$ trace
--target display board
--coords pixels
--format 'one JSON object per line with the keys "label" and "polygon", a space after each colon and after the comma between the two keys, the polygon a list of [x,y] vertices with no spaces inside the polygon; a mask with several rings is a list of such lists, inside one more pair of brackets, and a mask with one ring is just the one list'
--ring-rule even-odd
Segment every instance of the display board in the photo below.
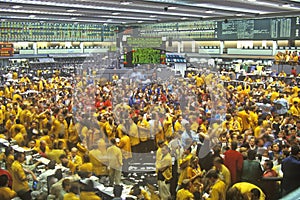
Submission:
{"label": "display board", "polygon": [[80,41],[115,41],[116,36],[118,28],[116,26],[112,26],[99,24],[82,24],[66,23],[28,22],[20,22],[2,21],[0,24],[0,40],[3,41],[17,42],[18,41]]}
{"label": "display board", "polygon": [[154,24],[141,26],[139,29],[139,33],[141,37],[167,37],[175,39],[179,39],[208,40],[259,40],[300,39],[300,17],[288,17],[284,18],[276,18],[254,19],[231,20],[213,21],[197,21],[189,22],[167,23]]}
{"label": "display board", "polygon": [[139,30],[140,35],[143,37],[171,37],[175,39],[192,39],[199,40],[197,39],[205,40],[209,40],[216,39],[217,37],[217,22],[215,21],[195,21],[191,22],[186,22],[170,23],[166,23],[154,24],[142,26]]}
{"label": "display board", "polygon": [[238,20],[222,21],[218,22],[218,38],[222,40],[228,40],[249,39],[259,40],[276,39],[290,39],[296,37],[295,25],[296,27],[296,18],[277,18],[275,19],[260,19]]}
{"label": "display board", "polygon": [[135,48],[130,51],[125,51],[124,54],[124,66],[127,67],[133,67],[134,65],[141,64],[165,64],[166,62],[166,52],[163,50],[151,48]]}

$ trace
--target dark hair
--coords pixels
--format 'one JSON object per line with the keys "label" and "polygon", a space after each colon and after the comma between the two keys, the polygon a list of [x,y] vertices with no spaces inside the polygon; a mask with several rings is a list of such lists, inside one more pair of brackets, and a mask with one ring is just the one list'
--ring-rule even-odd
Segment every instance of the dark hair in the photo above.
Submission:
{"label": "dark hair", "polygon": [[220,176],[218,176],[218,172],[216,170],[212,169],[211,171],[210,169],[206,175],[206,178],[212,178],[216,179]]}
{"label": "dark hair", "polygon": [[70,183],[70,179],[66,179],[64,180],[63,180],[62,184],[62,188],[65,189],[67,185],[68,186],[69,186],[71,182]]}
{"label": "dark hair", "polygon": [[247,156],[249,160],[254,160],[256,156],[256,151],[254,150],[250,150],[247,152]]}
{"label": "dark hair", "polygon": [[116,144],[116,141],[113,137],[110,141],[112,144]]}
{"label": "dark hair", "polygon": [[256,188],[252,188],[254,189],[251,189],[251,194],[255,196],[253,197],[259,198],[261,194],[260,190]]}
{"label": "dark hair", "polygon": [[1,175],[0,176],[0,187],[5,187],[6,186],[8,182],[8,178],[7,175],[3,174]]}
{"label": "dark hair", "polygon": [[68,158],[67,157],[65,154],[61,154],[59,157],[60,160],[64,158]]}
{"label": "dark hair", "polygon": [[232,150],[236,150],[238,145],[237,146],[237,142],[233,141],[231,143],[231,148]]}
{"label": "dark hair", "polygon": [[297,145],[293,145],[291,148],[291,155],[297,155],[298,154],[300,150],[299,151],[299,146]]}
{"label": "dark hair", "polygon": [[90,159],[88,155],[84,155],[83,158],[84,163],[86,163],[90,162]]}
{"label": "dark hair", "polygon": [[55,160],[51,160],[48,164],[48,166],[47,164],[48,169],[55,169],[56,161]]}
{"label": "dark hair", "polygon": [[79,186],[78,183],[74,182],[71,183],[70,192],[71,192],[75,194],[78,194],[79,190]]}
{"label": "dark hair", "polygon": [[17,152],[15,155],[15,160],[19,160],[17,159],[19,158],[23,155],[25,155],[24,152]]}
{"label": "dark hair", "polygon": [[272,169],[274,164],[273,163],[271,160],[266,160],[265,163],[268,168],[268,169]]}
{"label": "dark hair", "polygon": [[249,198],[245,198],[247,197],[243,195],[240,190],[239,191],[236,187],[232,187],[229,189],[228,190],[226,194],[226,200],[246,200]]}
{"label": "dark hair", "polygon": [[213,161],[215,163],[217,163],[222,164],[223,162],[223,160],[219,157],[215,157]]}
{"label": "dark hair", "polygon": [[6,157],[9,156],[10,152],[14,149],[10,146],[6,148],[5,151],[5,155]]}

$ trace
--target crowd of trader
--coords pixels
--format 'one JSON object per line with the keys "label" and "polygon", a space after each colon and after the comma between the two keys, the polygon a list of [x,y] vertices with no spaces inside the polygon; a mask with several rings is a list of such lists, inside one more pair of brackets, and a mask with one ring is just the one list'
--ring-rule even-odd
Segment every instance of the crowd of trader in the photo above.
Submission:
{"label": "crowd of trader", "polygon": [[[50,80],[40,77],[29,79],[24,73],[20,78],[17,73],[9,72],[5,77],[6,81],[0,91],[0,117],[1,137],[16,142],[19,146],[33,151],[50,160],[49,175],[57,174],[54,165],[60,163],[69,170],[71,174],[78,174],[82,177],[89,177],[93,175],[100,177],[109,177],[109,186],[117,187],[122,184],[122,178],[128,175],[130,162],[136,157],[145,155],[152,151],[156,151],[156,169],[159,195],[134,187],[132,193],[139,199],[176,199],[180,200],[191,199],[276,199],[282,194],[287,194],[300,187],[300,153],[299,148],[300,126],[300,90],[295,81],[288,83],[276,77],[268,77],[264,85],[258,84],[262,80],[253,80],[247,76],[243,83],[231,84],[229,76],[205,72],[189,74],[187,78],[171,78],[166,81],[155,79],[155,73],[150,83],[128,79],[119,79],[117,75],[113,75],[113,82],[88,76],[61,77],[56,72]],[[34,181],[43,182],[47,175],[36,177],[33,169],[41,163],[36,163],[32,170],[24,167],[25,154],[8,147],[2,157],[5,162],[7,172],[3,169],[0,176],[0,199],[10,199],[18,195],[21,199],[46,199],[49,191],[43,192],[35,196],[28,184],[28,173]],[[57,199],[99,199],[90,183],[79,187],[73,180],[65,179],[58,175],[57,182],[63,190],[55,194]],[[283,177],[281,183],[277,182],[275,177]],[[221,83],[225,80],[230,82],[226,87]]]}

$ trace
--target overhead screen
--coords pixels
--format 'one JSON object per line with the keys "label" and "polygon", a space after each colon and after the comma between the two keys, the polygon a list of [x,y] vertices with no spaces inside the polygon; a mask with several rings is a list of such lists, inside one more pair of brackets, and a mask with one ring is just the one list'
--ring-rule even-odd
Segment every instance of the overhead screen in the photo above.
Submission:
{"label": "overhead screen", "polygon": [[275,19],[255,19],[243,20],[223,21],[218,22],[218,38],[222,40],[228,40],[251,39],[264,40],[269,39],[294,39],[299,38],[299,34],[296,34],[296,26],[299,21],[299,19],[297,23],[297,18],[279,18]]}
{"label": "overhead screen", "polygon": [[206,21],[186,22],[170,23],[163,23],[150,25],[146,25],[140,28],[139,32],[141,37],[171,37],[175,39],[188,39],[208,41],[209,40],[265,40],[296,39],[300,39],[300,17],[287,17],[285,18],[277,18],[255,19],[232,20],[214,21],[207,21],[211,23],[207,23]]}

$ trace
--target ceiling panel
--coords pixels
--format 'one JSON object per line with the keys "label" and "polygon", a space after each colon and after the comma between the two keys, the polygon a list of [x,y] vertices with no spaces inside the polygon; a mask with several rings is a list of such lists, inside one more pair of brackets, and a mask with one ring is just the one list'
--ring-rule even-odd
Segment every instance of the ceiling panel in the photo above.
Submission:
{"label": "ceiling panel", "polygon": [[300,14],[300,4],[299,0],[207,0],[116,0],[103,0],[99,1],[95,0],[46,0],[0,0],[0,18],[2,21],[9,20],[14,20],[47,21],[61,21],[85,23],[104,23],[120,25],[126,25],[149,24],[161,22],[187,21],[204,20],[220,20],[238,18],[258,18],[288,16],[295,16]]}

